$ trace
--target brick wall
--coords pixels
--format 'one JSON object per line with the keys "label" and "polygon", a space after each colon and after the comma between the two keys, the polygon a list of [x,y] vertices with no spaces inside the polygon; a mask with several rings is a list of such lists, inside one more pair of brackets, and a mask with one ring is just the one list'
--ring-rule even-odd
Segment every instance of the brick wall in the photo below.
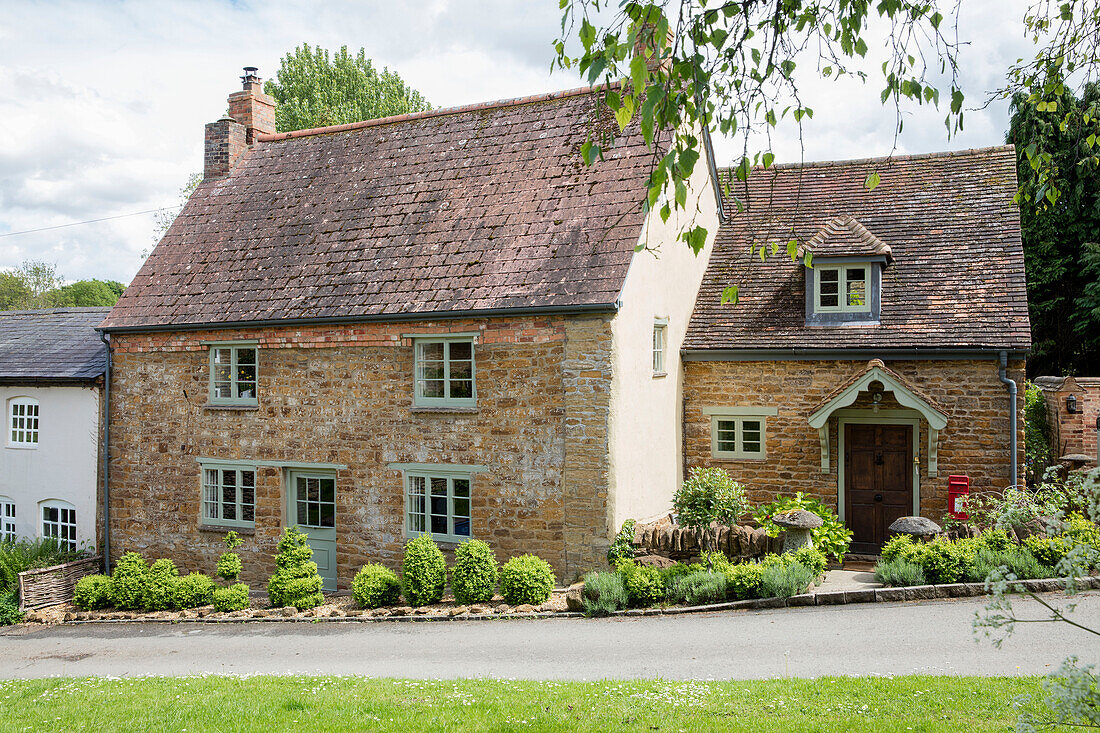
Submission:
{"label": "brick wall", "polygon": [[[338,581],[345,588],[359,567],[370,561],[398,567],[404,546],[402,474],[385,466],[393,462],[483,465],[489,469],[473,477],[473,535],[491,542],[500,560],[529,551],[548,559],[564,581],[600,562],[607,544],[607,393],[610,376],[610,325],[603,316],[549,319],[505,319],[226,331],[115,335],[111,402],[112,556],[134,549],[149,557],[172,557],[183,569],[213,573],[223,532],[199,529],[200,471],[195,457],[344,464],[337,477]],[[413,412],[413,348],[409,333],[476,332],[477,413]],[[249,411],[206,408],[208,381],[206,341],[260,340],[259,409]],[[271,555],[284,523],[282,470],[264,467],[257,472],[255,533],[242,546],[246,581],[260,588],[272,570]]]}
{"label": "brick wall", "polygon": [[[838,455],[837,417],[829,420],[829,473],[822,472],[819,434],[806,420],[832,390],[866,367],[865,361],[767,361],[743,362],[692,361],[686,363],[685,408],[685,447],[687,466],[718,465],[748,487],[754,504],[801,490],[837,509]],[[921,514],[938,521],[946,512],[948,475],[968,474],[973,491],[1002,489],[1009,484],[1007,393],[998,379],[996,361],[945,361],[888,361],[887,366],[907,379],[915,387],[948,410],[948,425],[939,433],[938,477],[928,477],[928,426],[922,419],[920,429],[920,482]],[[740,406],[776,407],[778,415],[767,418],[766,460],[712,460],[710,441],[710,417],[702,413],[704,406]],[[1010,363],[1009,375],[1020,385],[1018,404],[1018,466],[1023,462],[1023,360]],[[887,391],[879,410],[902,409]],[[851,408],[871,407],[865,395]]]}
{"label": "brick wall", "polygon": [[[1083,454],[1095,461],[1097,457],[1097,419],[1100,414],[1100,377],[1068,377],[1063,383],[1061,389],[1044,389],[1044,393],[1051,430],[1051,444],[1054,459],[1067,454]],[[1072,394],[1077,398],[1077,412],[1072,414],[1067,411],[1066,398]]]}

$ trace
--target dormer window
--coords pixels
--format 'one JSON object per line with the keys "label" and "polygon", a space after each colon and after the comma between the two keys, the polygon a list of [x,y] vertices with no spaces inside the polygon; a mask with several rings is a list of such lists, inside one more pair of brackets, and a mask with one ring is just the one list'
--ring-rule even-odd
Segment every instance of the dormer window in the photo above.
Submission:
{"label": "dormer window", "polygon": [[816,302],[814,310],[817,313],[862,313],[871,311],[871,301],[868,290],[871,263],[832,266],[822,265],[813,269],[816,285]]}
{"label": "dormer window", "polygon": [[805,270],[805,312],[807,325],[835,325],[847,322],[878,322],[881,310],[881,286],[883,269],[893,261],[891,249],[851,216],[841,215],[832,218],[810,239],[798,248],[800,256],[808,257],[809,265]]}

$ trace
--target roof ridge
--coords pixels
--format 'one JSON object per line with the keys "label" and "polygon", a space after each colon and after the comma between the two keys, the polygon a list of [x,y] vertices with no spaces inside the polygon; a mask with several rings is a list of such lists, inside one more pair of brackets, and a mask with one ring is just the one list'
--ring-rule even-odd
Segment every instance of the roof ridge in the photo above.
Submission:
{"label": "roof ridge", "polygon": [[[1015,150],[1014,144],[1007,144],[998,146],[992,146],[952,151],[939,151],[898,155],[894,155],[838,160],[812,161],[797,163],[777,163],[770,166],[766,169],[761,166],[754,166],[753,170],[765,170],[846,166],[858,164],[882,163],[952,157],[961,157]],[[731,167],[720,167],[720,173],[733,172]]]}
{"label": "roof ridge", "polygon": [[269,142],[342,132],[396,123],[491,109],[519,106],[544,101],[550,101],[604,90],[608,85],[602,85],[580,87],[561,91],[498,100],[397,115],[337,125],[278,133],[255,135],[258,142]]}
{"label": "roof ridge", "polygon": [[0,310],[0,317],[14,315],[40,315],[70,313],[83,313],[101,311],[110,311],[112,306],[72,306],[70,307],[59,307],[35,309]]}

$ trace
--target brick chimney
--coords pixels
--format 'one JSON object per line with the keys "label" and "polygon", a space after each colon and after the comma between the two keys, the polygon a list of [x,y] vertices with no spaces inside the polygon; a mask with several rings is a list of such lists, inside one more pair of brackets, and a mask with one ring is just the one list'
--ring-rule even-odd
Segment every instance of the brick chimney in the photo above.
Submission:
{"label": "brick chimney", "polygon": [[245,74],[241,77],[243,89],[228,96],[229,111],[226,117],[205,125],[204,180],[227,175],[254,140],[256,134],[275,132],[275,101],[262,92],[261,80],[255,67],[244,67]]}

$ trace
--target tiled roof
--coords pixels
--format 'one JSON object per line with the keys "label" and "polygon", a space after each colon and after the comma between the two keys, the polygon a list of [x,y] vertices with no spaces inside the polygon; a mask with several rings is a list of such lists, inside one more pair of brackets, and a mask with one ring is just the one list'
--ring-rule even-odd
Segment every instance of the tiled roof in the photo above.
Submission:
{"label": "tiled roof", "polygon": [[[1024,350],[1031,346],[1018,209],[1012,200],[1016,190],[1015,152],[1008,146],[951,153],[783,166],[754,171],[747,183],[736,182],[732,191],[747,209],[722,226],[703,282],[685,342],[685,349],[997,349]],[[892,250],[893,262],[883,271],[881,322],[807,326],[805,318],[805,268],[787,255],[785,244],[793,237],[802,245],[848,216]],[[763,262],[749,251],[750,245],[778,241],[780,251]],[[735,284],[739,289],[739,303],[721,305],[722,290]],[[869,192],[863,184],[870,173],[878,171],[882,182]]]}
{"label": "tiled roof", "polygon": [[109,328],[268,321],[291,319],[376,317],[524,308],[610,306],[616,301],[641,230],[643,201],[652,153],[637,134],[619,135],[600,163],[586,168],[578,153],[595,120],[597,130],[618,131],[590,89],[507,102],[417,114],[301,134],[263,136],[226,177],[202,182],[103,325]]}
{"label": "tiled roof", "polygon": [[59,308],[53,309],[18,311],[0,311],[0,378],[6,381],[35,380],[91,380],[104,374],[106,364],[106,348],[95,328],[109,312],[110,308]]}
{"label": "tiled roof", "polygon": [[827,222],[808,242],[798,248],[800,257],[807,251],[818,257],[879,256],[891,257],[892,252],[889,246],[881,241],[854,218],[847,215],[840,215]]}

